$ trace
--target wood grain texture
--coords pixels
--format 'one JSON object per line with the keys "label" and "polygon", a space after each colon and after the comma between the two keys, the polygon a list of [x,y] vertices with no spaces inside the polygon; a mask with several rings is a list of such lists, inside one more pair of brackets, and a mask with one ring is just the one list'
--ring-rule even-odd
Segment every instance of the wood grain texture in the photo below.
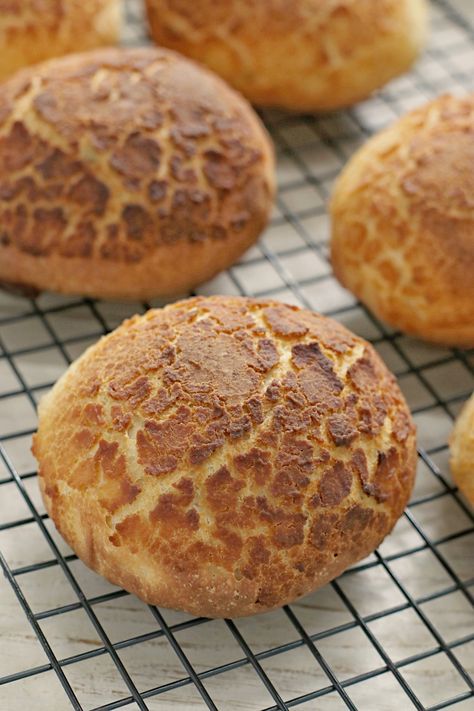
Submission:
{"label": "wood grain texture", "polygon": [[[93,607],[112,642],[117,643],[141,635],[150,635],[144,643],[124,646],[119,653],[140,691],[187,677],[185,671],[147,606],[129,594]],[[339,625],[348,625],[342,632],[316,640],[317,646],[342,680],[384,665],[333,587],[329,585],[291,607],[309,634],[319,635]],[[328,685],[328,680],[282,610],[257,617],[241,620],[236,624],[255,654],[294,641],[292,650],[261,660],[262,666],[285,700]],[[33,314],[18,321],[13,320],[31,311],[29,300],[0,294],[0,319],[11,319],[1,329],[2,346],[12,352],[31,347],[36,351],[13,359],[38,399],[66,365],[43,323]],[[451,496],[444,496],[413,508],[413,515],[430,537],[457,536],[437,547],[463,582],[472,580],[474,565],[474,534],[459,535],[469,528],[469,520]],[[47,660],[6,579],[0,576],[0,676],[45,664]],[[177,639],[198,672],[245,657],[223,621],[213,621],[175,632]],[[107,652],[89,661],[63,667],[84,709],[89,709],[129,695]],[[370,620],[369,628],[395,661],[438,647],[437,643],[411,610],[404,610]],[[54,672],[48,671],[0,687],[0,711],[70,711],[71,707]],[[207,678],[204,683],[220,711],[253,711],[274,703],[248,663],[224,674]],[[380,565],[343,576],[338,583],[361,615],[382,615],[385,611],[405,604],[405,599]],[[67,311],[52,311],[47,318],[60,339],[67,339],[67,356],[75,358],[96,339],[101,326],[88,307],[64,297],[43,295],[38,303],[42,309],[68,307]],[[279,184],[291,187],[281,195],[285,206],[301,215],[299,221],[315,243],[325,242],[326,215],[309,210],[323,203],[315,186],[292,187],[301,177],[301,169],[286,152],[278,157]],[[434,654],[421,663],[404,666],[403,674],[427,707],[468,689],[444,654]],[[102,644],[83,610],[77,608],[60,616],[43,618],[40,623],[58,659],[101,648]],[[390,562],[391,570],[415,598],[448,590],[453,581],[428,549]],[[53,566],[16,577],[26,598],[36,613],[78,601],[59,567]],[[416,416],[421,444],[428,447],[446,445],[453,420],[437,406],[416,378],[400,378],[411,407],[428,406]],[[386,671],[367,681],[346,687],[352,701],[362,711],[398,711],[412,708],[396,679]],[[29,523],[0,531],[0,546],[11,568],[52,560],[52,554],[36,524]],[[313,176],[326,176],[338,170],[338,159],[316,138],[311,123],[297,120],[280,131]],[[473,633],[473,615],[461,593],[452,591],[420,607],[447,641]],[[248,264],[255,251],[233,270],[250,292],[271,288],[279,288],[278,299],[292,301],[296,298],[268,262]],[[35,425],[34,409],[18,395],[9,395],[0,400],[0,436]],[[207,708],[194,686],[188,684],[147,700],[149,711],[193,711]],[[350,297],[324,276],[325,263],[307,250],[324,281],[304,288],[305,295],[320,309],[351,305]],[[402,518],[379,551],[385,556],[397,555],[424,543],[408,521]],[[14,484],[3,484],[0,501],[0,525],[26,518],[30,515]],[[289,246],[302,248],[301,232],[282,220],[268,231],[261,242],[279,253]],[[359,139],[343,137],[353,127],[352,118],[342,114],[324,120],[324,130],[337,141],[344,155],[350,155]],[[403,338],[398,341],[413,363],[425,368],[450,352]],[[4,440],[7,451],[21,475],[33,471],[29,436]],[[114,588],[75,560],[70,567],[88,597],[113,592]],[[124,41],[136,45],[146,36],[139,2],[128,0]],[[460,394],[467,388],[456,360],[434,385],[442,398]],[[355,309],[341,315],[341,321],[365,338],[377,337],[378,331],[362,312]],[[443,483],[420,463],[414,497],[443,493]],[[366,126],[380,127],[387,119],[387,105],[379,100],[357,107]],[[139,304],[97,306],[109,329],[141,308]],[[346,707],[336,692],[298,706],[304,711],[341,711]],[[6,359],[0,358],[0,393],[16,392],[21,386]],[[304,279],[308,259],[279,258],[296,281]],[[406,366],[387,340],[378,349],[394,371],[401,372]],[[235,282],[225,273],[207,289],[223,293],[237,293]],[[458,647],[454,652],[470,673],[474,675],[472,643]],[[35,477],[24,482],[39,512],[44,514]],[[469,16],[474,25],[474,4],[469,0],[452,0],[453,7]],[[432,457],[449,483],[447,447]],[[174,626],[188,619],[184,614],[162,611],[167,623]],[[428,81],[434,80],[436,50],[422,70]],[[71,553],[48,520],[46,524],[63,554]],[[456,711],[471,711],[472,698],[455,705]],[[444,16],[436,4],[438,47],[443,29],[438,23]],[[401,92],[407,104],[427,97]],[[0,478],[8,475],[0,462]],[[121,708],[137,711],[135,703]],[[435,368],[425,374],[434,380]]]}

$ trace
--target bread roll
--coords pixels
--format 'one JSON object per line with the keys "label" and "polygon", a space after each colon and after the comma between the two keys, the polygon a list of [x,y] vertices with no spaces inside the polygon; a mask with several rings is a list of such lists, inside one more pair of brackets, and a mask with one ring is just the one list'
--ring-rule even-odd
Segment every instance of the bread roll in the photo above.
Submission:
{"label": "bread roll", "polygon": [[426,7],[424,0],[260,0],[146,0],[152,36],[158,44],[175,49],[202,62],[218,73],[254,103],[306,111],[333,109],[359,101],[394,77],[406,71],[416,58],[424,44],[427,32]]}
{"label": "bread roll", "polygon": [[457,420],[450,439],[450,449],[451,457],[450,464],[453,477],[456,484],[472,506],[474,508],[474,393],[463,408]]}
{"label": "bread roll", "polygon": [[0,79],[7,77],[20,68],[53,57],[110,44],[115,44],[118,40],[120,20],[120,0],[0,0]]}
{"label": "bread roll", "polygon": [[369,554],[392,528],[408,500],[413,481],[416,457],[414,430],[410,414],[395,381],[370,345],[329,319],[291,306],[236,297],[192,298],[129,320],[86,352],[59,381],[42,402],[33,450],[39,462],[39,480],[47,510],[66,541],[88,566],[148,602],[211,617],[236,617],[273,609],[325,584],[349,565]]}
{"label": "bread roll", "polygon": [[107,298],[144,299],[186,291],[233,263],[256,239],[266,223],[271,207],[274,180],[272,149],[265,130],[248,104],[214,75],[169,50],[152,49],[106,49],[55,60],[22,71],[0,88],[0,280],[28,287]]}
{"label": "bread roll", "polygon": [[443,96],[412,112],[368,142],[351,160],[337,182],[332,199],[332,262],[336,274],[344,285],[355,293],[378,316],[397,328],[424,339],[450,345],[474,347],[474,95],[461,98]]}

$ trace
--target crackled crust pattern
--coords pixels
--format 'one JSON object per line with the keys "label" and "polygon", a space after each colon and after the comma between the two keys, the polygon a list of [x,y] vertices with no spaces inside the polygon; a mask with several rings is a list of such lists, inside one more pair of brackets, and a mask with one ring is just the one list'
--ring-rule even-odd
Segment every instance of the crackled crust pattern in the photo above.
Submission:
{"label": "crackled crust pattern", "polygon": [[0,56],[0,78],[5,78],[21,67],[74,51],[79,51],[116,43],[118,39],[120,15],[119,0],[0,0],[0,45],[2,49]]}
{"label": "crackled crust pattern", "polygon": [[347,166],[336,185],[332,201],[333,232],[332,247],[333,266],[340,280],[379,315],[393,325],[427,339],[452,344],[473,346],[474,339],[474,95],[463,97],[443,96],[411,113],[367,143]]}
{"label": "crackled crust pattern", "polygon": [[415,462],[414,428],[408,410],[394,380],[371,347],[332,320],[282,304],[237,298],[193,298],[130,320],[91,349],[64,376],[41,405],[39,430],[34,445],[45,504],[61,533],[88,565],[148,601],[209,616],[244,615],[276,607],[327,582],[351,563],[369,553],[391,529],[406,504],[413,481]]}
{"label": "crackled crust pattern", "polygon": [[[273,191],[272,152],[264,130],[245,102],[210,73],[167,50],[151,49],[125,50],[107,49],[53,61],[23,72],[0,89],[0,250],[9,248],[26,257],[39,257],[43,266],[52,258],[89,260],[92,267],[101,262],[135,265],[154,256],[154,252],[174,248],[179,244],[196,245],[197,265],[202,243],[219,244],[234,241],[241,251],[258,236],[266,221]],[[208,273],[212,268],[212,248],[205,255]],[[194,268],[192,264],[181,265],[183,273]],[[228,246],[230,260],[237,246]],[[188,263],[193,254],[185,252]]]}
{"label": "crackled crust pattern", "polygon": [[217,3],[212,0],[146,0],[152,35],[159,45],[171,47],[208,65],[254,102],[309,110],[333,108],[350,103],[367,95],[390,78],[405,70],[412,62],[423,44],[426,31],[425,3],[419,0],[295,0],[288,2],[281,0],[223,0]]}

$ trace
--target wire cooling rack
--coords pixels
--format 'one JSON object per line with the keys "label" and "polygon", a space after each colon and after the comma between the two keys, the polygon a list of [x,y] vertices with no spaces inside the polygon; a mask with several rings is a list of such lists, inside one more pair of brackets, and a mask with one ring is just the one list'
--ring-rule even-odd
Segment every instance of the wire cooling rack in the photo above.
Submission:
{"label": "wire cooling rack", "polygon": [[[414,72],[390,84],[376,97],[348,111],[321,117],[265,112],[263,117],[277,145],[279,195],[271,225],[257,246],[250,250],[240,263],[198,291],[268,296],[328,313],[371,341],[401,382],[419,429],[419,471],[414,498],[393,533],[373,555],[321,590],[279,611],[238,621],[213,621],[150,607],[88,571],[58,536],[40,501],[30,446],[37,400],[82,350],[133,312],[146,310],[147,304],[114,304],[44,295],[35,300],[0,295],[0,543],[5,581],[1,581],[0,614],[0,707],[3,711],[89,709],[258,709],[397,709],[474,709],[474,612],[474,518],[449,478],[447,441],[454,417],[474,386],[474,352],[426,346],[384,326],[334,280],[327,259],[328,226],[325,205],[333,180],[353,150],[371,134],[407,110],[444,91],[474,89],[474,31],[459,8],[470,0],[434,1],[432,43]],[[139,4],[129,0],[124,42],[135,44],[146,39]]]}

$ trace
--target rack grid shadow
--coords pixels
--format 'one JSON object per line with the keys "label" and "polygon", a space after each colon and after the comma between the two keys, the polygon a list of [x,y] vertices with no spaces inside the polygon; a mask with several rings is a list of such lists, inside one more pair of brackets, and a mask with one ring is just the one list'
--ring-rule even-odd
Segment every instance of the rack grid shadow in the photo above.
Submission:
{"label": "rack grid shadow", "polygon": [[[197,291],[272,297],[329,314],[371,341],[397,376],[414,414],[419,433],[419,471],[414,495],[402,519],[380,549],[320,591],[278,611],[250,619],[213,621],[148,606],[89,572],[60,539],[42,507],[29,448],[36,422],[35,409],[40,396],[85,348],[133,312],[146,310],[150,304],[114,304],[42,294],[37,300],[0,295],[0,550],[4,577],[0,621],[2,628],[0,707],[13,711],[35,698],[39,709],[207,708],[214,709],[409,709],[474,708],[474,518],[449,477],[447,440],[454,418],[474,387],[474,352],[426,346],[386,327],[335,282],[327,257],[328,226],[325,205],[333,180],[349,156],[368,136],[411,108],[442,92],[474,90],[474,29],[448,0],[433,0],[431,45],[412,73],[392,83],[373,98],[349,110],[325,116],[288,115],[275,111],[261,113],[277,147],[279,194],[271,224],[258,244],[234,267]],[[137,2],[128,0],[125,43],[136,44],[147,39]],[[16,629],[24,629],[21,647]]]}

